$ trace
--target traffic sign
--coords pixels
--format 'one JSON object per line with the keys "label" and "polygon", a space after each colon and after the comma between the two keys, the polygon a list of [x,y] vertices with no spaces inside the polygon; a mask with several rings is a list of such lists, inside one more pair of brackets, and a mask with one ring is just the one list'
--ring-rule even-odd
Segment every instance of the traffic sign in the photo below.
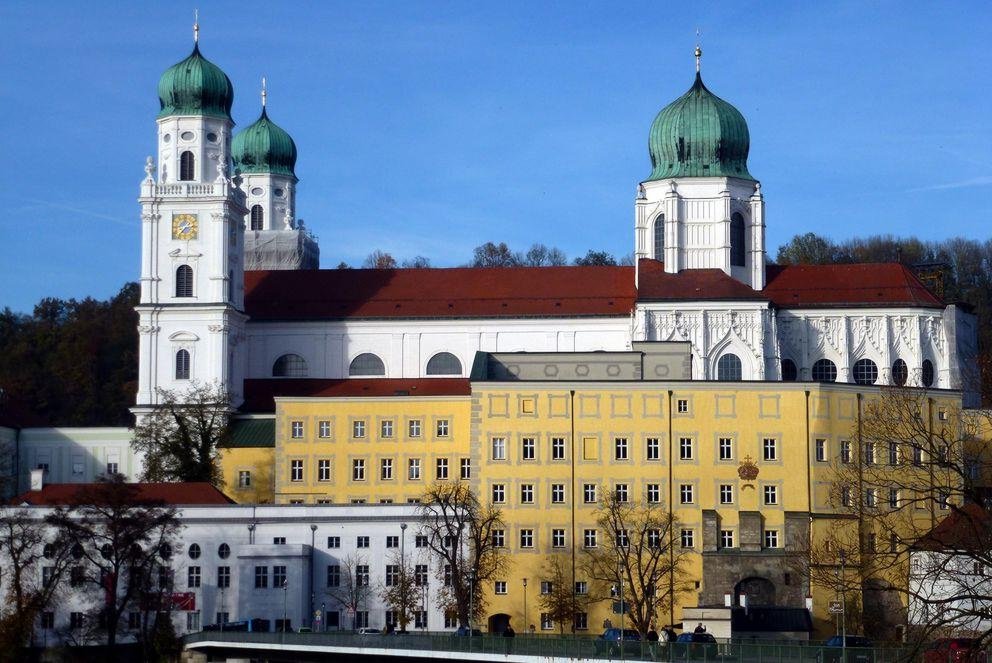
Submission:
{"label": "traffic sign", "polygon": [[844,614],[844,606],[842,601],[830,601],[828,605],[828,612],[831,614]]}

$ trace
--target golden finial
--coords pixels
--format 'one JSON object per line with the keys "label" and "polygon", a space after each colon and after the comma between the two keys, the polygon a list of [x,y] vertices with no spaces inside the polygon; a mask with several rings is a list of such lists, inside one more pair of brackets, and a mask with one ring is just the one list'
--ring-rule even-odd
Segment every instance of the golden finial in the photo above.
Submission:
{"label": "golden finial", "polygon": [[700,71],[700,63],[702,52],[699,43],[700,31],[697,27],[696,34],[696,44],[694,53],[695,57],[696,65],[696,69],[697,75]]}
{"label": "golden finial", "polygon": [[266,87],[266,78],[263,76],[261,80],[261,102],[263,109],[266,107],[267,92]]}
{"label": "golden finial", "polygon": [[199,24],[198,23],[198,9],[194,9],[194,24],[193,29],[194,39],[194,43],[198,43]]}

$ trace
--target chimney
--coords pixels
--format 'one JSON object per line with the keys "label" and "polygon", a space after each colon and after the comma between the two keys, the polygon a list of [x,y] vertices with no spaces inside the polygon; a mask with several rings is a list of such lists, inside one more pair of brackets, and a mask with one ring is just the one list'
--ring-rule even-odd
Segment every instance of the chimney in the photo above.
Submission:
{"label": "chimney", "polygon": [[30,473],[30,491],[41,491],[44,486],[44,469],[40,468],[32,469]]}

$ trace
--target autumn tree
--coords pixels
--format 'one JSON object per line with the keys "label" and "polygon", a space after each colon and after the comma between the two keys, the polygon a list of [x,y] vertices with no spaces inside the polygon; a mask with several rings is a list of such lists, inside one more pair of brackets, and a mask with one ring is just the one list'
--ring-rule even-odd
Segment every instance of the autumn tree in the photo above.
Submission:
{"label": "autumn tree", "polygon": [[572,572],[571,564],[566,556],[559,554],[547,556],[542,568],[541,581],[549,583],[548,592],[543,590],[539,596],[539,606],[558,627],[561,634],[565,633],[566,625],[574,632],[575,615],[585,611],[588,601],[588,594],[577,594],[575,587],[575,577]]}
{"label": "autumn tree", "polygon": [[590,595],[591,600],[606,601],[619,600],[613,590],[621,590],[630,625],[644,637],[662,611],[672,615],[679,597],[690,590],[687,555],[680,546],[675,545],[679,524],[677,517],[660,502],[630,502],[625,495],[611,490],[597,508],[596,518],[600,540],[597,545],[584,548],[582,567],[584,575],[594,582]]}
{"label": "autumn tree", "polygon": [[362,267],[366,269],[395,269],[397,266],[397,262],[393,256],[387,253],[377,249],[372,252],[368,255],[363,263]]}
{"label": "autumn tree", "polygon": [[459,626],[468,626],[484,614],[485,605],[482,587],[503,575],[509,564],[505,551],[494,538],[494,533],[506,528],[501,509],[491,503],[483,504],[466,483],[438,481],[427,489],[418,510],[422,523],[422,534],[426,536],[428,548],[440,563],[440,578],[443,582],[438,597],[441,604],[456,612]]}
{"label": "autumn tree", "polygon": [[386,605],[394,614],[395,623],[399,625],[400,631],[406,631],[408,624],[413,620],[413,616],[420,605],[421,597],[421,592],[416,583],[416,575],[413,565],[399,554],[394,554],[387,562],[386,574],[384,583],[380,590],[380,596]]}
{"label": "autumn tree", "polygon": [[181,528],[176,510],[159,502],[142,499],[138,486],[127,483],[124,475],[116,474],[81,488],[67,506],[56,508],[46,521],[71,548],[74,567],[70,572],[74,583],[90,589],[94,607],[90,622],[105,634],[105,643],[112,648],[116,643],[122,614],[140,608],[140,598],[149,578],[163,564],[168,564],[168,556]]}
{"label": "autumn tree", "polygon": [[230,401],[226,389],[218,383],[202,384],[194,381],[188,390],[181,392],[158,389],[160,404],[149,414],[140,418],[135,428],[133,448],[144,456],[143,481],[169,481],[208,482],[217,487],[224,485],[219,459],[219,447],[228,441],[230,434]]}
{"label": "autumn tree", "polygon": [[341,560],[339,564],[329,567],[326,592],[331,599],[353,616],[351,628],[355,629],[358,612],[367,606],[372,593],[368,560],[359,554],[352,554]]}

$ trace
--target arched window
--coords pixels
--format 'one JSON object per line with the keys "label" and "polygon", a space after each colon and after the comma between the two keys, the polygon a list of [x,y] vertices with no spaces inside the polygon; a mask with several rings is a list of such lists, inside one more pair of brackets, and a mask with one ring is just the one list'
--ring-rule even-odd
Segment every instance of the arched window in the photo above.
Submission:
{"label": "arched window", "polygon": [[193,269],[188,265],[180,265],[176,271],[176,297],[193,297]]}
{"label": "arched window", "polygon": [[462,371],[462,365],[458,358],[453,354],[446,352],[441,352],[434,355],[429,361],[426,368],[426,375],[461,375]]}
{"label": "arched window", "polygon": [[355,357],[350,364],[349,371],[349,376],[385,376],[385,370],[383,362],[377,355],[370,353],[364,353]]}
{"label": "arched window", "polygon": [[180,349],[176,354],[175,359],[175,379],[180,380],[186,380],[190,379],[190,355],[188,351],[184,349]]}
{"label": "arched window", "polygon": [[813,364],[812,371],[812,380],[819,382],[835,382],[837,378],[837,369],[835,363],[827,359],[820,359]]}
{"label": "arched window", "polygon": [[740,358],[736,354],[728,353],[719,358],[717,366],[717,379],[721,381],[738,381],[742,379],[742,367]]}
{"label": "arched window", "polygon": [[189,151],[184,151],[180,156],[180,181],[193,181],[195,178],[195,158],[193,153]]}
{"label": "arched window", "polygon": [[854,376],[854,380],[857,384],[864,385],[872,385],[878,380],[878,368],[875,362],[870,359],[861,359],[856,362],[853,369]]}
{"label": "arched window", "polygon": [[745,266],[745,245],[746,233],[744,219],[740,213],[734,213],[731,218],[730,231],[730,262],[732,266]]}
{"label": "arched window", "polygon": [[930,387],[933,385],[935,376],[933,363],[928,359],[924,359],[922,366],[922,382],[925,387]]}
{"label": "arched window", "polygon": [[654,225],[654,257],[656,260],[663,261],[664,257],[665,239],[664,235],[665,231],[665,218],[664,214],[661,214],[656,217]]}
{"label": "arched window", "polygon": [[284,354],[278,358],[274,363],[272,371],[273,377],[307,377],[308,373],[308,368],[306,360],[302,357],[296,354]]}
{"label": "arched window", "polygon": [[798,378],[798,371],[795,363],[790,359],[782,359],[781,365],[782,381],[796,381]]}
{"label": "arched window", "polygon": [[201,548],[196,542],[190,545],[188,550],[188,554],[191,559],[198,559],[201,555]]}
{"label": "arched window", "polygon": [[256,204],[252,206],[250,214],[250,230],[262,230],[264,221],[264,212],[261,205]]}
{"label": "arched window", "polygon": [[899,386],[904,386],[908,379],[908,368],[906,362],[900,358],[895,361],[892,366],[892,383]]}

